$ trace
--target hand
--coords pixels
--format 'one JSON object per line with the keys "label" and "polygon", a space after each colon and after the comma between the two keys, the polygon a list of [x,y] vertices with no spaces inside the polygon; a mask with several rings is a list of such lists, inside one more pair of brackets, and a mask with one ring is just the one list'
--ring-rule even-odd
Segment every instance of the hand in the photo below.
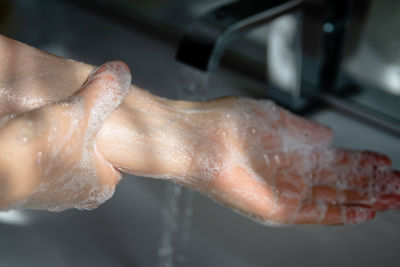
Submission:
{"label": "hand", "polygon": [[[216,200],[258,221],[268,224],[354,224],[375,218],[375,211],[400,208],[400,173],[391,170],[391,163],[388,157],[375,153],[335,149],[331,148],[332,133],[329,128],[294,115],[278,107],[272,101],[259,101],[242,98],[229,98],[215,101],[212,107],[207,107],[207,113],[195,112],[190,120],[199,126],[196,132],[201,138],[197,141],[195,166],[199,166],[190,178],[184,177],[176,181],[198,189]],[[204,120],[208,125],[200,124],[199,120]],[[206,118],[197,119],[202,113]]]}
{"label": "hand", "polygon": [[93,66],[56,56],[50,54],[4,36],[0,34],[0,119],[7,115],[25,112],[50,104],[60,101],[74,94],[81,86],[93,69]]}
{"label": "hand", "polygon": [[[88,201],[90,188],[105,195],[104,199],[111,195],[119,175],[107,163],[133,174],[169,179],[197,190],[263,223],[278,224],[338,224],[357,223],[374,218],[375,211],[400,208],[400,174],[390,168],[390,159],[377,153],[341,150],[330,148],[332,133],[328,128],[293,115],[276,106],[271,102],[229,97],[208,102],[187,102],[162,99],[134,86],[121,105],[108,119],[98,134],[93,132],[89,135],[96,138],[96,143],[83,141],[87,131],[92,126],[82,124],[69,137],[65,135],[74,121],[72,114],[69,119],[61,110],[73,110],[71,106],[51,105],[19,116],[0,127],[0,179],[0,195],[0,209],[20,201],[18,207],[62,209],[72,207],[95,207],[98,201]],[[14,64],[11,69],[6,63],[1,66],[0,83],[5,91],[0,95],[0,116],[38,108],[73,94],[85,80],[93,66],[53,56],[0,35],[0,61]],[[91,168],[95,165],[98,175],[89,179],[71,179],[67,178],[84,174],[82,156],[92,154]],[[47,145],[45,137],[54,122],[57,126],[54,137]],[[21,56],[10,61],[7,55],[16,53]],[[53,147],[59,147],[62,153],[57,154]],[[69,188],[67,181],[78,186]],[[72,150],[75,156],[69,155]]]}
{"label": "hand", "polygon": [[22,114],[4,123],[0,129],[0,170],[8,170],[2,173],[2,182],[0,194],[0,208],[9,207],[38,209],[61,210],[70,208],[87,209],[93,209],[112,196],[114,189],[120,178],[120,173],[110,164],[103,157],[97,150],[96,141],[97,134],[105,120],[120,103],[129,90],[131,79],[130,71],[124,63],[115,61],[104,64],[93,72],[87,81],[77,93],[66,100]]}

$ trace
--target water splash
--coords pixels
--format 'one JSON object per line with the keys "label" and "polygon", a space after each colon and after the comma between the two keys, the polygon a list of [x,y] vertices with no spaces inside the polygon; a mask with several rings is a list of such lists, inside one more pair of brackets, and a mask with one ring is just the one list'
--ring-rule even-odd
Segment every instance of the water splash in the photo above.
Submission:
{"label": "water splash", "polygon": [[201,101],[206,100],[206,93],[208,88],[209,82],[209,74],[206,72],[200,71],[196,69],[186,66],[182,66],[180,71],[181,75],[180,79],[180,84],[177,88],[177,94],[180,99],[194,101]]}
{"label": "water splash", "polygon": [[[162,234],[160,244],[158,250],[158,255],[159,259],[158,264],[159,267],[186,266],[188,261],[187,253],[188,243],[191,237],[191,225],[193,213],[193,200],[195,193],[194,191],[171,183],[168,183],[165,189],[166,205],[162,212]],[[185,66],[181,66],[180,83],[177,89],[177,95],[180,99],[197,101],[206,99],[206,90],[208,86],[209,80],[208,74]]]}
{"label": "water splash", "polygon": [[159,267],[172,267],[174,264],[174,251],[173,238],[176,231],[178,227],[178,223],[177,219],[179,216],[179,200],[181,196],[182,192],[182,188],[176,185],[172,184],[167,184],[165,189],[166,199],[166,206],[162,212],[163,221],[162,226],[162,232],[161,241],[158,250],[159,261],[158,264]]}

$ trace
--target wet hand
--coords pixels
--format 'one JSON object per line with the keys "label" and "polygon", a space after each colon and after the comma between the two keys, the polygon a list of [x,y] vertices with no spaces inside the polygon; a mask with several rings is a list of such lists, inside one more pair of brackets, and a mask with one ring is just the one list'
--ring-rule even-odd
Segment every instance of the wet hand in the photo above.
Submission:
{"label": "wet hand", "polygon": [[62,210],[70,208],[92,209],[111,197],[120,178],[120,173],[110,164],[103,157],[98,151],[96,145],[97,134],[104,122],[115,108],[119,105],[129,90],[131,77],[128,67],[122,62],[115,61],[107,63],[93,71],[88,80],[77,93],[65,100],[17,116],[3,123],[0,128],[0,146],[2,152],[0,158],[1,179],[0,194],[0,208],[20,208]]}
{"label": "wet hand", "polygon": [[197,130],[204,137],[197,147],[196,170],[191,178],[182,178],[180,182],[203,192],[218,201],[262,223],[269,224],[357,224],[374,218],[375,212],[400,208],[400,173],[392,170],[390,159],[377,153],[345,150],[331,148],[332,133],[329,128],[287,112],[270,101],[260,101],[242,98],[216,101],[215,105],[207,111],[207,125]]}

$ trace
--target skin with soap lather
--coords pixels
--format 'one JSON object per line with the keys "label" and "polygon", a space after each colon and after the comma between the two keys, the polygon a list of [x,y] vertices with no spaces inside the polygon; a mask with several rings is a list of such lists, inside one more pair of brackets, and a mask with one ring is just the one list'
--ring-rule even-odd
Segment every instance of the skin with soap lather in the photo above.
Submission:
{"label": "skin with soap lather", "polygon": [[[330,149],[331,132],[328,128],[291,114],[268,101],[229,97],[206,102],[193,102],[175,101],[159,98],[132,85],[131,90],[122,103],[105,122],[98,134],[94,135],[99,153],[115,167],[130,173],[165,179],[193,188],[234,209],[264,223],[275,224],[348,224],[359,223],[373,218],[376,211],[399,208],[399,173],[391,170],[389,158],[375,153]],[[77,91],[92,67],[84,64],[52,56],[2,36],[0,40],[0,49],[4,48],[4,42],[18,48],[29,56],[20,59],[13,71],[17,74],[33,57],[37,68],[47,69],[47,72],[33,73],[34,68],[24,68],[24,76],[4,75],[4,64],[0,76],[2,94],[15,102],[2,114],[16,113],[30,110],[67,97]],[[29,177],[22,174],[13,185],[18,201],[24,200],[25,206],[29,207],[28,193],[41,192],[50,196],[47,201],[62,204],[64,197],[48,187],[37,191],[40,186],[24,183]],[[14,89],[30,94],[30,100],[42,100],[18,103],[18,97],[11,98]],[[33,154],[31,149],[17,151],[22,160],[38,159],[37,149]],[[36,110],[56,120],[59,115],[43,107]],[[88,192],[74,192],[81,203],[88,199]],[[0,207],[7,207],[3,193],[10,191],[4,190],[0,192]],[[41,157],[49,155],[52,148],[41,149]],[[70,126],[66,122],[59,131],[67,133]],[[2,175],[1,185],[7,184],[7,175]],[[108,188],[113,189],[118,179],[113,179]],[[34,167],[26,171],[31,175],[37,172]],[[17,77],[32,77],[29,81],[22,79]],[[21,131],[17,126],[14,133]],[[65,163],[60,159],[60,167]],[[16,117],[8,122],[12,124]]]}
{"label": "skin with soap lather", "polygon": [[65,100],[21,114],[4,123],[0,130],[0,144],[4,153],[1,159],[2,167],[8,164],[12,166],[18,161],[24,163],[24,168],[10,168],[5,171],[5,175],[12,178],[4,185],[8,190],[2,194],[2,204],[9,204],[13,208],[47,209],[54,211],[61,211],[69,208],[92,209],[111,197],[114,191],[114,187],[120,177],[119,172],[99,153],[95,142],[97,134],[105,120],[120,103],[129,90],[131,79],[130,71],[124,63],[115,61],[104,64],[93,72],[79,91]]}
{"label": "skin with soap lather", "polygon": [[[203,177],[200,190],[221,202],[233,207],[259,221],[269,224],[355,224],[374,218],[376,210],[399,209],[400,177],[399,172],[392,171],[390,159],[377,153],[335,149],[330,147],[332,133],[329,128],[296,116],[278,107],[271,101],[260,101],[243,98],[225,100],[225,104],[220,103],[214,108],[207,107],[208,116],[213,118],[212,125],[205,127],[204,134],[208,143],[195,151],[207,151],[204,157],[197,155],[196,165],[202,166],[200,172],[193,177],[194,184],[199,185],[199,177]],[[188,179],[183,179],[182,183],[186,184]]]}

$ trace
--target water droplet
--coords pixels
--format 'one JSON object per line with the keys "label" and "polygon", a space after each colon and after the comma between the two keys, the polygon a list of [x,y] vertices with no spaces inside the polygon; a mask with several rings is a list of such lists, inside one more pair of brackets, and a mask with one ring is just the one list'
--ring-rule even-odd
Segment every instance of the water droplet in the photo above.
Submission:
{"label": "water droplet", "polygon": [[252,135],[256,135],[258,131],[257,130],[256,128],[252,127],[251,126],[248,130],[248,133]]}
{"label": "water droplet", "polygon": [[41,159],[42,155],[42,152],[39,151],[37,154],[37,163],[41,164],[40,163],[42,162],[42,157]]}
{"label": "water droplet", "polygon": [[264,158],[267,165],[271,165],[270,164],[269,156],[266,154],[264,154]]}
{"label": "water droplet", "polygon": [[28,139],[25,135],[22,139],[22,141],[26,143],[28,140]]}
{"label": "water droplet", "polygon": [[280,159],[279,155],[274,155],[274,159],[277,164],[280,164]]}

